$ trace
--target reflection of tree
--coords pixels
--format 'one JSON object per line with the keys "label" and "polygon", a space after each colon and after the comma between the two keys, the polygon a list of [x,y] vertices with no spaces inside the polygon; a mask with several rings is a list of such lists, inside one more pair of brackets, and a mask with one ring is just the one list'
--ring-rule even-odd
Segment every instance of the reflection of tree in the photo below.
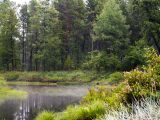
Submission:
{"label": "reflection of tree", "polygon": [[13,120],[15,117],[16,111],[18,110],[19,104],[18,106],[18,101],[15,101],[9,100],[0,105],[0,120]]}
{"label": "reflection of tree", "polygon": [[64,110],[69,104],[73,104],[78,102],[80,99],[80,97],[68,96],[51,96],[47,95],[33,94],[34,95],[30,94],[27,100],[13,100],[7,101],[3,104],[0,107],[0,120],[15,120],[13,119],[20,120],[33,120],[37,114],[39,112],[43,110],[51,110],[57,112]]}

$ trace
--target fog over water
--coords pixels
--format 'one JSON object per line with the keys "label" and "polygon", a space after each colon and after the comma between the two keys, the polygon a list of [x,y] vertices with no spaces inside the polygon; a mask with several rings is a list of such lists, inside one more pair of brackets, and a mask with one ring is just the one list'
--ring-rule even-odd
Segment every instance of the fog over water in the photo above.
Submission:
{"label": "fog over water", "polygon": [[10,86],[13,88],[19,90],[24,90],[28,91],[29,95],[28,95],[27,99],[23,100],[18,100],[14,99],[5,101],[5,102],[0,105],[0,120],[33,120],[37,114],[39,112],[45,110],[49,110],[57,112],[63,111],[68,105],[74,104],[78,104],[81,99],[87,92],[89,87],[87,86]]}

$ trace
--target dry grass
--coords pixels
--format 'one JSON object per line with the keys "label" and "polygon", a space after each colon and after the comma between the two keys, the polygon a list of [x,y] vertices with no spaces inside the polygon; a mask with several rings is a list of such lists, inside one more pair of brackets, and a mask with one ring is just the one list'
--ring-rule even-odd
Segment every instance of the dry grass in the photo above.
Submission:
{"label": "dry grass", "polygon": [[118,110],[111,111],[107,113],[106,114],[101,120],[160,120],[160,101],[158,101],[151,99],[146,99],[144,100],[143,100],[132,105],[132,110],[127,109],[129,108],[123,107],[122,107]]}

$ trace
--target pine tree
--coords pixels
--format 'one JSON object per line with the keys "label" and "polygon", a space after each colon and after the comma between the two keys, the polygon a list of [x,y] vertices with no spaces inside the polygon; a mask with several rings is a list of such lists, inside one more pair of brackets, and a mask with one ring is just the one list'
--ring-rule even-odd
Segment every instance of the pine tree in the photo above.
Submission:
{"label": "pine tree", "polygon": [[143,14],[145,17],[143,22],[142,31],[142,32],[144,36],[144,38],[146,38],[149,42],[150,43],[156,48],[159,54],[160,54],[160,28],[159,30],[160,26],[160,1],[158,0],[142,0],[141,3],[141,5],[143,9]]}
{"label": "pine tree", "polygon": [[38,68],[39,60],[37,55],[38,53],[40,42],[40,37],[39,39],[40,35],[40,5],[37,0],[31,0],[29,4],[29,9],[28,7],[29,13],[29,26],[28,30],[29,28],[28,32],[29,36],[27,37],[29,37],[29,41],[28,42],[30,50],[28,51],[30,51],[29,54],[29,70],[36,70],[37,72]]}
{"label": "pine tree", "polygon": [[1,14],[0,12],[1,20],[0,18],[1,24],[0,34],[1,50],[1,62],[3,66],[4,69],[9,70],[15,70],[16,68],[17,59],[16,48],[16,40],[18,37],[18,20],[17,18],[15,9],[12,6],[11,2],[9,1],[5,1],[1,3],[0,4],[0,8]]}
{"label": "pine tree", "polygon": [[129,41],[128,38],[128,25],[126,25],[126,19],[124,15],[122,13],[122,9],[121,11],[119,4],[115,1],[117,0],[108,0],[104,6],[104,9],[103,9],[101,14],[100,14],[96,23],[94,26],[94,30],[95,34],[94,38],[95,40],[99,40],[104,41],[105,47],[104,49],[109,53],[114,53],[120,56],[122,56],[124,55],[123,52],[127,46]]}
{"label": "pine tree", "polygon": [[85,6],[83,0],[58,0],[56,3],[56,8],[59,12],[59,20],[61,23],[62,27],[62,38],[61,36],[62,42],[62,62],[64,66],[65,61],[67,57],[67,56],[71,56],[72,59],[74,59],[75,67],[77,67],[80,63],[81,58],[82,60],[82,52],[84,40],[84,36],[85,20]]}
{"label": "pine tree", "polygon": [[28,6],[26,4],[22,6],[21,5],[20,14],[21,28],[22,29],[21,34],[21,39],[20,37],[21,43],[21,48],[20,46],[21,52],[21,64],[22,68],[20,69],[24,70],[27,70],[28,66],[28,48],[27,50],[28,46],[28,38],[27,40],[28,34],[27,35],[28,31],[29,19]]}

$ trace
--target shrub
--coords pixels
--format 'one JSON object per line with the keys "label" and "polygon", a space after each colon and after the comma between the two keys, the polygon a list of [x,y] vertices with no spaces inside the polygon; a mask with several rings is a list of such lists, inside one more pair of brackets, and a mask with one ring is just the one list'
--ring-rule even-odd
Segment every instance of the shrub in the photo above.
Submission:
{"label": "shrub", "polygon": [[55,116],[53,112],[46,111],[42,111],[44,112],[39,113],[37,117],[36,116],[36,120],[55,120]]}
{"label": "shrub", "polygon": [[124,78],[123,73],[119,72],[115,72],[111,74],[110,74],[107,80],[110,84],[117,84],[121,82],[123,79],[124,81]]}
{"label": "shrub", "polygon": [[123,59],[122,66],[123,70],[130,70],[134,69],[138,66],[141,66],[145,64],[146,63],[145,60],[146,62],[145,53],[144,46],[147,46],[144,40],[139,40],[141,41],[136,42],[134,46],[129,47],[128,51],[126,53],[125,57]]}
{"label": "shrub", "polygon": [[105,52],[93,51],[94,52],[90,53],[88,59],[87,58],[86,62],[83,63],[82,68],[86,69],[90,69],[100,71],[112,71],[119,70],[121,68],[121,64],[120,61],[117,56],[113,54],[109,54]]}
{"label": "shrub", "polygon": [[121,104],[126,103],[127,98],[126,97],[126,93],[128,93],[129,89],[126,83],[124,82],[122,83],[117,86],[110,88],[107,87],[109,86],[102,87],[92,88],[88,93],[83,99],[81,102],[83,104],[90,103],[90,102],[99,100],[104,101],[108,106],[106,107],[111,108],[115,108],[115,109],[119,107]]}
{"label": "shrub", "polygon": [[105,86],[96,86],[98,87],[91,88],[86,96],[84,97],[83,98],[81,102],[83,104],[90,103],[90,102],[99,100],[106,101],[107,97],[111,94],[111,90],[109,89]]}
{"label": "shrub", "polygon": [[143,67],[144,68],[139,69],[135,69],[130,72],[125,72],[125,80],[127,80],[130,88],[131,90],[130,94],[137,98],[138,99],[143,97],[152,96],[156,96],[157,98],[157,93],[160,89],[160,78],[159,80],[160,76],[159,72],[160,64],[160,56],[156,54],[156,53],[154,49],[147,49],[147,51],[146,55],[148,60],[147,61],[148,65]]}
{"label": "shrub", "polygon": [[90,104],[78,106],[72,106],[68,107],[65,111],[61,113],[59,118],[56,120],[92,120],[100,116],[105,114],[105,106],[104,102],[100,101],[92,101]]}

